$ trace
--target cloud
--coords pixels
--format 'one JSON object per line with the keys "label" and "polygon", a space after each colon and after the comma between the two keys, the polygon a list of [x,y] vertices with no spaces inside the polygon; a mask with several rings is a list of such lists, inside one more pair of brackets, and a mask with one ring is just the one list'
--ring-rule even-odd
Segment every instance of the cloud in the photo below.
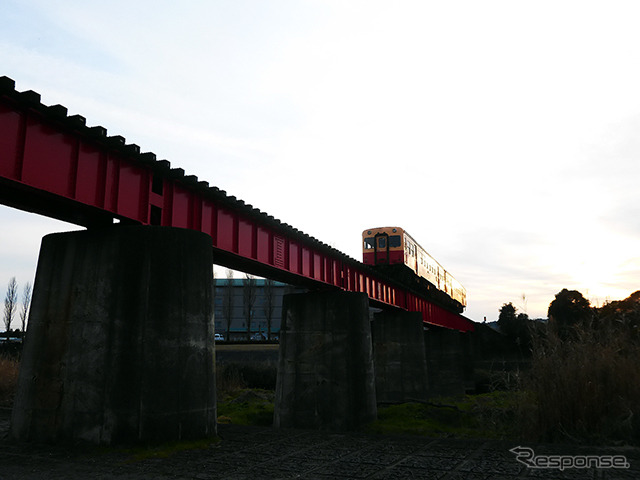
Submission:
{"label": "cloud", "polygon": [[[469,289],[469,317],[493,316],[504,302],[516,302],[525,292],[530,313],[542,317],[556,292],[573,286],[605,297],[633,287],[638,234],[637,191],[640,113],[637,12],[635,4],[607,3],[538,2],[533,6],[512,2],[291,2],[85,2],[77,0],[52,1],[6,2],[0,8],[8,26],[0,35],[0,62],[21,90],[32,89],[42,94],[44,104],[63,104],[93,125],[98,124],[170,162],[359,259],[361,230],[373,225],[403,226]],[[37,236],[28,225],[16,224],[17,238]],[[5,242],[7,250],[21,246]]]}

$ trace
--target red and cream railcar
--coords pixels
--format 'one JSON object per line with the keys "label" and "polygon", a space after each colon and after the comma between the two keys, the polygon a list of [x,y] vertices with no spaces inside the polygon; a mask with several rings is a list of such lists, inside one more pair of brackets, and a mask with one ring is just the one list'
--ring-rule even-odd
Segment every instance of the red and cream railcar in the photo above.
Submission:
{"label": "red and cream railcar", "polygon": [[443,292],[462,306],[466,308],[466,289],[430,255],[404,230],[398,227],[381,227],[368,229],[363,232],[363,263],[369,265],[395,265],[402,264],[409,268],[417,275],[425,279],[436,288]]}

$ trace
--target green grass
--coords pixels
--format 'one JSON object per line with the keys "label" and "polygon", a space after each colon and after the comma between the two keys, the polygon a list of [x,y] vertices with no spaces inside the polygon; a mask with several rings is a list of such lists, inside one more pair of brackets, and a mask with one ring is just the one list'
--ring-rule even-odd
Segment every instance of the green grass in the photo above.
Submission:
{"label": "green grass", "polygon": [[[434,399],[431,403],[408,403],[378,407],[378,419],[366,427],[366,432],[381,434],[410,434],[434,437],[471,438],[511,438],[516,434],[515,419],[518,406],[519,393],[513,392],[497,391],[480,395],[468,395],[459,399],[445,398]],[[244,389],[230,394],[225,394],[218,399],[218,418],[220,423],[230,423],[238,425],[271,426],[273,421],[274,406],[273,402],[274,392],[260,389]]]}
{"label": "green grass", "polygon": [[219,423],[229,423],[240,425],[271,426],[273,424],[274,404],[274,392],[272,391],[257,389],[244,389],[233,393],[224,395],[219,397],[217,406]]}
{"label": "green grass", "polygon": [[378,408],[378,420],[367,427],[367,432],[385,434],[410,434],[434,437],[473,438],[513,438],[516,434],[513,421],[518,407],[517,394],[513,392],[495,392],[479,395],[468,395],[460,399],[440,398],[428,403],[407,403]]}
{"label": "green grass", "polygon": [[[166,458],[183,451],[198,450],[202,450],[210,448],[221,440],[217,437],[204,439],[179,441],[159,444],[153,444],[137,446],[125,449],[119,449],[130,457],[130,461],[139,461],[157,458]],[[103,449],[109,453],[112,450],[107,447]]]}

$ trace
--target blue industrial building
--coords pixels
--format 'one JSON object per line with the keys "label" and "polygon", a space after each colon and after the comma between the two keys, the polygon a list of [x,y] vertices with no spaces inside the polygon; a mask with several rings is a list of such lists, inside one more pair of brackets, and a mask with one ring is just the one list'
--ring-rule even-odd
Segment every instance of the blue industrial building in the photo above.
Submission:
{"label": "blue industrial building", "polygon": [[[248,278],[214,279],[215,295],[214,299],[215,331],[229,341],[254,340],[277,339],[279,335],[282,313],[282,299],[285,294],[305,292],[307,290],[283,283],[264,279],[252,279],[253,285]],[[271,334],[268,333],[270,323]],[[250,324],[248,328],[248,318]]]}

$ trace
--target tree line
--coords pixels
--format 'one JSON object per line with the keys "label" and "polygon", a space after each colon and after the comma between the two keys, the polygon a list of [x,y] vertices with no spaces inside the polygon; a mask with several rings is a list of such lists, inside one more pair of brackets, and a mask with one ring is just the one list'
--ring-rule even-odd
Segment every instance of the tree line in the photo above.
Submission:
{"label": "tree line", "polygon": [[[589,330],[614,329],[618,330],[622,328],[634,335],[640,331],[640,290],[633,293],[626,299],[607,303],[600,307],[593,307],[588,300],[577,290],[570,290],[566,288],[557,293],[548,308],[548,324],[545,328],[553,330],[560,340],[572,340],[580,331]],[[518,345],[527,348],[531,347],[532,336],[542,328],[541,323],[530,319],[526,313],[518,313],[513,303],[506,303],[500,308],[498,322],[501,333]]]}
{"label": "tree line", "polygon": [[6,337],[9,338],[11,329],[11,325],[16,317],[20,319],[20,332],[24,333],[26,330],[27,319],[31,301],[32,287],[30,282],[26,283],[22,291],[22,295],[19,299],[18,284],[14,276],[9,281],[5,298],[4,303],[3,321],[4,321]]}

